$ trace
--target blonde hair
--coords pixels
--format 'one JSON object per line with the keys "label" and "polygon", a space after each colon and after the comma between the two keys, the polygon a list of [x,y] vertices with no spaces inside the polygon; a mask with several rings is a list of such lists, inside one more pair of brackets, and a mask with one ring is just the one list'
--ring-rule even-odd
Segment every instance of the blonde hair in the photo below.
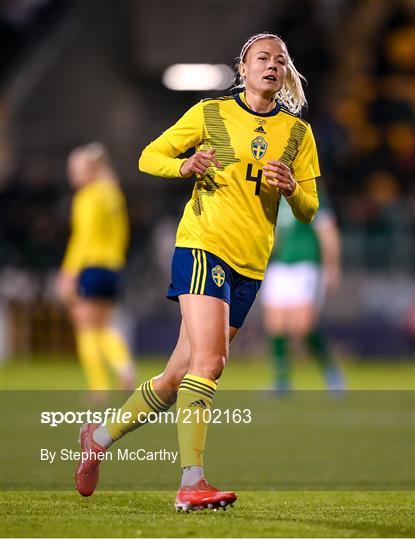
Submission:
{"label": "blonde hair", "polygon": [[86,145],[75,148],[70,154],[69,158],[76,157],[82,157],[92,164],[96,170],[99,177],[115,181],[118,181],[118,177],[113,166],[109,152],[106,146],[99,142],[93,142]]}
{"label": "blonde hair", "polygon": [[245,89],[245,82],[240,74],[239,69],[240,65],[245,62],[246,55],[251,46],[257,41],[265,39],[273,39],[283,43],[287,52],[287,71],[283,86],[275,95],[276,99],[280,100],[285,107],[295,114],[301,113],[302,108],[307,105],[307,101],[305,95],[302,84],[302,80],[306,82],[305,78],[296,68],[288,52],[288,49],[285,43],[278,35],[267,32],[263,32],[254,35],[249,38],[243,46],[241,50],[240,55],[236,60],[236,69],[237,73],[234,88]]}

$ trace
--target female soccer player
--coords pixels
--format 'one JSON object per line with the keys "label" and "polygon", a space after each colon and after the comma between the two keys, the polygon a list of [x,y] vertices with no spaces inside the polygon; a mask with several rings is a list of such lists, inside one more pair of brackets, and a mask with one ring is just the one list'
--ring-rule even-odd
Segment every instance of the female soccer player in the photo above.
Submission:
{"label": "female soccer player", "polygon": [[[133,420],[142,411],[163,411],[176,401],[178,409],[195,411],[189,423],[177,422],[182,471],[182,481],[176,499],[176,508],[190,510],[223,507],[236,501],[235,493],[219,491],[204,480],[203,458],[207,425],[199,420],[196,409],[211,408],[218,381],[228,358],[229,344],[243,323],[259,289],[274,241],[274,231],[280,197],[284,195],[297,219],[310,223],[317,211],[318,201],[315,179],[319,174],[317,151],[310,126],[295,115],[306,102],[299,75],[288,53],[285,43],[276,35],[264,33],[251,37],[242,48],[238,70],[242,92],[234,96],[203,100],[187,111],[179,121],[143,150],[139,163],[140,170],[156,176],[171,178],[196,176],[196,182],[178,229],[168,297],[180,303],[182,323],[177,344],[164,372],[141,385],[122,408],[123,413],[130,412]],[[100,426],[89,424],[81,429],[81,448],[100,451],[138,425],[129,421]],[[97,484],[99,460],[90,460],[77,466],[76,480],[79,493],[90,496]],[[196,152],[188,159],[177,156],[194,146]]]}
{"label": "female soccer player", "polygon": [[334,392],[344,390],[345,384],[341,373],[332,358],[323,332],[318,327],[318,319],[325,292],[332,292],[337,288],[341,274],[340,265],[340,239],[334,215],[324,198],[320,196],[320,206],[318,215],[312,224],[306,224],[294,219],[287,204],[280,204],[277,232],[277,242],[266,273],[261,296],[263,307],[265,328],[269,338],[275,370],[275,390],[279,393],[283,393],[291,389],[291,362],[288,347],[290,341],[296,339],[306,343],[318,362],[324,374],[328,389]]}
{"label": "female soccer player", "polygon": [[135,385],[134,365],[128,348],[123,337],[112,325],[112,317],[115,305],[120,271],[124,265],[128,238],[128,221],[124,197],[120,189],[106,149],[100,143],[94,143],[74,149],[68,159],[68,174],[69,182],[76,191],[72,206],[72,231],[57,283],[57,292],[62,301],[67,305],[75,330],[78,353],[90,390],[105,390],[109,388],[105,359],[118,377],[122,389],[133,389]]}

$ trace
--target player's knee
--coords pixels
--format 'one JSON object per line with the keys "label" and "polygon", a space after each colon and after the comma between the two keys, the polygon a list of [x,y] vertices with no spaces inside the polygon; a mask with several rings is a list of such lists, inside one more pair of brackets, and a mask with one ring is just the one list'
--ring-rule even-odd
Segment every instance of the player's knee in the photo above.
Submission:
{"label": "player's knee", "polygon": [[268,335],[273,336],[275,336],[286,333],[286,329],[284,324],[282,324],[278,321],[267,321],[265,325],[265,329]]}
{"label": "player's knee", "polygon": [[287,329],[287,319],[281,311],[276,309],[269,309],[269,308],[265,310],[264,317],[264,324],[267,334],[272,336],[281,334],[286,333]]}
{"label": "player's knee", "polygon": [[191,362],[190,369],[191,373],[198,375],[207,379],[214,380],[212,381],[219,379],[223,371],[227,359],[227,355],[225,352],[224,354],[208,355],[203,355],[197,356],[195,355]]}
{"label": "player's knee", "polygon": [[304,340],[310,332],[310,328],[308,324],[298,324],[292,326],[289,331],[289,335],[292,339],[299,340]]}
{"label": "player's knee", "polygon": [[107,324],[107,317],[106,313],[97,309],[91,309],[91,307],[87,305],[79,304],[78,306],[74,307],[71,313],[72,320],[74,324],[77,329],[94,328],[104,328]]}

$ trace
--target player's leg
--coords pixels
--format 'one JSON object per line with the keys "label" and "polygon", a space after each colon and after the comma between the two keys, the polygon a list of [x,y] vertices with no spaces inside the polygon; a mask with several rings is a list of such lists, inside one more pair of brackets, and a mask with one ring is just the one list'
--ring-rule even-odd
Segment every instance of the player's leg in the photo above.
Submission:
{"label": "player's leg", "polygon": [[291,306],[287,319],[289,326],[289,333],[293,338],[304,342],[309,348],[312,354],[316,360],[324,375],[328,389],[334,391],[344,390],[345,386],[343,375],[336,364],[332,355],[330,349],[326,336],[319,326],[319,322],[320,310],[324,296],[324,292],[321,288],[320,270],[315,264],[303,264],[301,272],[302,274],[302,281],[308,285],[304,290],[303,301]]}
{"label": "player's leg", "polygon": [[107,390],[109,387],[107,375],[103,359],[100,336],[102,326],[107,318],[109,309],[106,305],[96,301],[82,298],[78,298],[71,306],[71,318],[74,326],[78,355],[79,359],[87,380],[88,386],[91,390]]}
{"label": "player's leg", "polygon": [[190,417],[190,422],[186,423],[182,421],[178,424],[179,443],[182,468],[192,466],[202,466],[207,427],[207,423],[202,421],[198,422],[198,414],[211,407],[218,380],[221,375],[229,354],[229,305],[224,301],[214,297],[188,294],[180,296],[180,305],[183,319],[189,340],[191,351],[190,366],[179,387],[177,399],[177,407],[182,411],[194,409],[195,414]]}
{"label": "player's leg", "polygon": [[[211,408],[218,381],[228,358],[230,337],[229,320],[229,305],[224,300],[209,296],[187,294],[180,296],[181,312],[188,336],[191,350],[191,359],[189,368],[180,385],[177,396],[178,423],[177,423],[182,472],[181,485],[175,500],[176,509],[193,510],[206,508],[225,507],[236,500],[236,495],[232,492],[223,492],[208,484],[204,477],[203,456],[208,426],[208,416],[205,412]],[[232,336],[238,329],[232,328]]]}
{"label": "player's leg", "polygon": [[286,320],[287,332],[290,337],[291,338],[298,341],[304,341],[310,333],[315,323],[315,312],[313,304],[307,303],[303,303],[301,304],[297,304],[292,306],[286,310]]}
{"label": "player's leg", "polygon": [[118,291],[119,273],[106,268],[89,267],[83,269],[78,276],[77,285],[77,297],[71,308],[71,315],[74,323],[79,355],[91,389],[95,390],[108,388],[107,376],[105,366],[103,362],[105,358],[120,379],[121,387],[131,387],[134,379],[134,365],[127,345],[121,334],[113,328],[111,318],[114,310],[115,300]]}
{"label": "player's leg", "polygon": [[[229,348],[229,310],[231,271],[228,265],[212,254],[200,249],[175,248],[172,265],[172,282],[169,288],[168,297],[180,301],[180,306],[191,353],[189,369],[179,387],[177,399],[177,407],[182,410],[186,409],[188,404],[195,403],[195,412],[204,406],[210,408],[216,387],[216,380],[220,375],[227,357]],[[201,424],[194,427],[193,422],[187,426],[182,423],[178,424],[182,463],[182,467],[201,467],[204,443],[207,426]]]}
{"label": "player's leg", "polygon": [[[180,298],[183,318],[186,324],[192,351],[190,368],[179,389],[177,405],[183,410],[192,411],[186,422],[178,423],[179,441],[183,471],[181,487],[176,498],[176,509],[192,509],[224,507],[236,500],[236,495],[232,492],[222,492],[206,483],[203,470],[203,454],[207,431],[205,411],[211,407],[217,381],[221,374],[228,357],[229,343],[242,325],[258,292],[261,282],[241,276],[221,262],[218,266],[217,260],[212,273],[215,286],[221,287],[224,282],[230,284],[229,306],[223,299],[185,295]],[[223,269],[224,281],[217,279]],[[216,292],[213,285],[210,292]]]}
{"label": "player's leg", "polygon": [[191,354],[189,369],[181,382],[178,393],[177,406],[181,411],[187,410],[191,404],[193,412],[189,423],[181,422],[178,425],[182,467],[184,471],[183,482],[190,482],[202,478],[203,455],[207,426],[204,422],[197,422],[197,415],[202,416],[203,411],[210,408],[217,385],[216,381],[220,376],[228,356],[230,339],[237,333],[237,327],[230,329],[230,306],[233,278],[232,269],[221,259],[210,253],[202,250],[177,248],[173,258],[173,277],[168,296],[174,299],[179,299],[183,320],[188,338]]}
{"label": "player's leg", "polygon": [[274,370],[274,387],[276,391],[284,393],[291,388],[292,369],[292,365],[289,353],[289,342],[287,318],[288,319],[287,308],[290,304],[294,286],[292,275],[289,268],[285,265],[278,263],[271,263],[268,268],[262,288],[261,300],[263,308],[263,314],[264,326],[268,339],[270,354]]}
{"label": "player's leg", "polygon": [[229,353],[229,342],[236,333],[238,328],[230,328],[230,313],[232,270],[226,263],[211,253],[200,250],[189,250],[177,249],[173,259],[173,278],[168,297],[179,298],[182,315],[189,341],[191,353],[190,366],[179,387],[177,398],[177,408],[180,412],[178,419],[178,433],[182,470],[182,482],[176,498],[176,509],[195,509],[229,504],[236,500],[236,495],[230,492],[221,492],[205,482],[203,468],[203,455],[207,431],[206,410],[211,408],[216,387]]}
{"label": "player's leg", "polygon": [[135,387],[136,373],[135,365],[127,341],[118,328],[114,327],[112,322],[115,309],[115,305],[111,304],[105,324],[101,327],[100,334],[100,344],[106,361],[116,375],[119,381],[119,388],[132,391]]}
{"label": "player's leg", "polygon": [[305,343],[308,347],[313,357],[314,357],[323,373],[328,389],[335,391],[344,389],[344,381],[341,373],[335,363],[332,356],[324,333],[318,328],[318,324],[316,308],[313,304],[308,303],[291,307],[287,314],[286,321],[289,326],[289,334],[292,339]]}
{"label": "player's leg", "polygon": [[307,342],[311,351],[323,373],[326,383],[328,389],[333,392],[341,392],[345,390],[346,386],[343,374],[336,362],[331,352],[327,337],[324,332],[319,326],[318,321],[316,321],[316,325],[312,327],[306,337]]}
{"label": "player's leg", "polygon": [[93,302],[100,318],[99,323],[100,330],[99,335],[101,354],[105,359],[118,378],[120,387],[124,389],[133,389],[135,386],[135,366],[128,346],[124,337],[118,329],[113,326],[113,317],[116,299],[119,291],[120,276],[120,272],[114,271],[107,268],[91,267],[85,269],[80,273],[78,281],[78,292],[80,296],[88,299]]}
{"label": "player's leg", "polygon": [[[96,381],[103,377],[107,386],[101,338],[101,330],[107,323],[112,308],[111,304],[100,300],[79,298],[72,308],[72,316],[75,324],[77,336],[80,341],[81,360],[88,376],[94,389],[103,389],[104,382],[100,382],[100,387]],[[79,463],[75,475],[78,492],[84,496],[92,495],[98,481],[100,459],[91,459],[86,460],[82,459]],[[86,424],[81,428],[80,441],[83,452],[94,452],[89,455],[97,455],[105,450],[105,446],[94,441],[93,436],[94,432],[100,425]],[[100,395],[96,391],[95,396]]]}
{"label": "player's leg", "polygon": [[285,392],[291,389],[292,379],[292,365],[289,350],[289,345],[288,319],[289,315],[287,309],[283,307],[269,305],[264,305],[263,312],[265,330],[268,337],[269,346],[274,372],[274,389],[278,392]]}

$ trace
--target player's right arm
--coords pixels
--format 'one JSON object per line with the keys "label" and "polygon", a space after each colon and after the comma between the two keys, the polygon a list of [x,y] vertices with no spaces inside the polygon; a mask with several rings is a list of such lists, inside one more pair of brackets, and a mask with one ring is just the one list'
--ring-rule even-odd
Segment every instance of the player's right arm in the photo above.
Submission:
{"label": "player's right arm", "polygon": [[75,196],[72,207],[72,229],[56,285],[57,294],[64,303],[69,303],[75,298],[76,286],[76,280],[79,273],[83,266],[92,242],[97,209],[95,200],[90,197],[85,197],[84,193],[79,192]]}
{"label": "player's right arm", "polygon": [[79,227],[79,222],[77,219],[77,195],[75,195],[72,205],[71,232],[67,245],[64,257],[55,285],[56,292],[59,299],[64,303],[70,305],[76,296],[76,282],[79,264],[79,250],[78,250],[80,234]]}
{"label": "player's right arm", "polygon": [[93,237],[95,226],[97,209],[97,201],[93,198],[82,193],[78,193],[75,198],[73,205],[72,222],[72,230],[61,269],[66,273],[76,276],[82,268],[87,255],[93,241]]}
{"label": "player's right arm", "polygon": [[176,157],[193,147],[197,147],[201,143],[203,136],[203,118],[202,103],[198,103],[190,109],[171,127],[144,149],[139,160],[139,170],[152,175],[166,178],[189,177],[195,173],[203,175],[212,163],[216,166],[220,166],[216,159],[214,148],[207,151],[198,151],[189,158]]}
{"label": "player's right arm", "polygon": [[65,254],[61,267],[57,282],[57,293],[61,300],[66,303],[70,303],[73,299],[75,295],[76,283],[77,276],[84,265],[94,240],[93,238],[97,216],[98,206],[99,201],[94,198],[80,191],[74,197],[72,208],[72,228]]}

